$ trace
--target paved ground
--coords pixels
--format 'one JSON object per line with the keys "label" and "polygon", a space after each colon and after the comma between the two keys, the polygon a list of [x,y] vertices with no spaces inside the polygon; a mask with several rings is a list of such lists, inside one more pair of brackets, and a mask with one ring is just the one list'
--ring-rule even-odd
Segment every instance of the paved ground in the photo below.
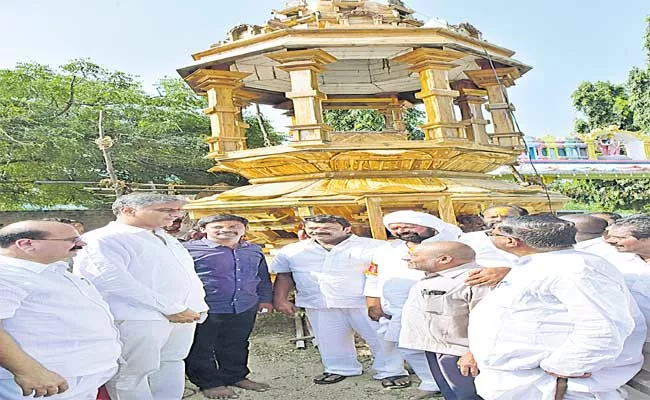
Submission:
{"label": "paved ground", "polygon": [[[250,379],[268,383],[273,387],[269,392],[257,393],[235,389],[242,400],[360,400],[365,399],[388,400],[407,399],[410,390],[382,390],[380,383],[366,373],[361,376],[349,378],[339,383],[331,385],[313,385],[312,378],[322,372],[322,367],[317,350],[310,345],[304,350],[297,350],[290,340],[294,336],[293,321],[277,313],[262,315],[251,338],[251,353],[249,366],[252,372]],[[363,344],[359,344],[360,359],[367,368],[371,360],[369,353]],[[205,398],[194,390],[192,385],[188,382],[187,399],[196,400]]]}

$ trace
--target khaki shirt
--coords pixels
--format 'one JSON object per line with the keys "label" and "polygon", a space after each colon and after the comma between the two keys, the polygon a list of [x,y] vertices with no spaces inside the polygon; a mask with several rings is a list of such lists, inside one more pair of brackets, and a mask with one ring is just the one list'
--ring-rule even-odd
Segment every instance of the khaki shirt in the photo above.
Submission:
{"label": "khaki shirt", "polygon": [[400,333],[399,346],[405,348],[459,356],[469,351],[468,334],[469,314],[476,304],[492,290],[487,287],[467,286],[464,282],[470,270],[481,267],[474,263],[468,263],[424,278],[415,284],[411,289],[402,314],[402,327]]}

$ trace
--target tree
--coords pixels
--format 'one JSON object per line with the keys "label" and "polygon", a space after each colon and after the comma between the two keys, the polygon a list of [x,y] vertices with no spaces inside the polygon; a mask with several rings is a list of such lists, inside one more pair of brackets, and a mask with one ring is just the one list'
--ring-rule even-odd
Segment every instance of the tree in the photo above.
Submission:
{"label": "tree", "polygon": [[126,73],[107,70],[87,60],[76,60],[55,70],[41,64],[19,64],[14,69],[0,70],[0,150],[0,208],[7,209],[69,205],[98,206],[106,200],[83,190],[83,186],[65,185],[36,185],[35,181],[97,181],[107,177],[107,171],[100,151],[95,143],[98,133],[98,121],[100,109],[104,115],[103,125],[105,132],[115,143],[112,151],[117,177],[126,182],[182,182],[208,185],[219,181],[219,176],[205,172],[213,163],[203,158],[208,149],[203,140],[209,133],[209,123],[200,110],[205,107],[205,100],[197,96],[179,79],[165,79],[158,82],[159,96],[148,95],[136,79]]}
{"label": "tree", "polygon": [[343,132],[348,131],[381,131],[384,126],[384,119],[382,115],[375,110],[367,109],[351,109],[349,110],[325,110],[324,115],[325,123],[329,125],[334,131],[339,131]]}
{"label": "tree", "polygon": [[589,209],[607,211],[621,211],[650,212],[650,180],[644,179],[618,179],[616,180],[565,180],[554,182],[550,187],[573,199],[580,204],[587,205]]}
{"label": "tree", "polygon": [[[369,109],[352,109],[350,110],[326,110],[324,113],[325,122],[335,131],[381,131],[385,125],[384,117],[380,113],[375,110]],[[419,126],[424,124],[425,111],[415,108],[410,108],[405,111],[404,118],[410,140],[416,140],[423,139],[424,135]]]}
{"label": "tree", "polygon": [[596,128],[600,128],[615,125],[622,129],[629,130],[634,130],[633,113],[630,108],[628,95],[625,86],[613,84],[609,82],[598,81],[594,83],[588,82],[582,82],[572,95],[572,100],[574,107],[586,117],[586,119],[577,119],[575,123],[575,128],[578,133],[587,133]]}
{"label": "tree", "polygon": [[[573,103],[576,109],[587,118],[576,120],[576,132],[585,133],[595,128],[602,128],[613,124],[624,130],[642,131],[650,135],[650,17],[646,18],[647,26],[644,39],[644,46],[648,56],[648,62],[644,69],[636,67],[630,71],[627,81],[623,86],[607,82],[583,82],[572,95]],[[551,185],[557,190],[583,204],[605,210],[619,210],[650,211],[650,180],[620,179],[622,180],[605,180],[561,181]]]}
{"label": "tree", "polygon": [[[243,114],[245,122],[250,126],[246,132],[247,147],[250,149],[256,148],[265,147],[265,142],[263,134],[257,114],[248,109],[245,109]],[[268,136],[268,139],[271,145],[278,145],[287,139],[285,136],[275,130],[269,120],[262,115],[261,119]]]}

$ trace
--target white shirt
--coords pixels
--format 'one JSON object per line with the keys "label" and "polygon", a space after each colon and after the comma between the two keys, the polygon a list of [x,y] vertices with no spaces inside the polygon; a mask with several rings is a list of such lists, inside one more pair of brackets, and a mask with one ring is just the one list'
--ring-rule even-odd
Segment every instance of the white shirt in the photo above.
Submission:
{"label": "white shirt", "polygon": [[514,255],[498,249],[493,243],[491,239],[486,233],[486,231],[479,231],[462,234],[459,238],[458,241],[470,246],[476,254],[475,259],[477,264],[483,267],[509,267],[516,266],[516,261],[518,257]]}
{"label": "white shirt", "polygon": [[365,272],[372,258],[372,251],[385,243],[378,240],[353,235],[328,251],[312,239],[290,244],[282,248],[276,255],[270,266],[271,271],[278,273],[291,273],[295,282],[297,291],[296,298],[296,306],[310,308],[356,308],[367,307],[363,291],[365,280]]}
{"label": "white shirt", "polygon": [[573,247],[577,250],[582,251],[596,255],[604,258],[609,261],[613,257],[617,257],[620,253],[616,250],[615,246],[608,243],[601,237],[596,238],[587,240],[576,243]]}
{"label": "white shirt", "polygon": [[163,320],[165,316],[181,312],[188,308],[196,312],[206,312],[208,308],[202,283],[195,272],[193,260],[185,248],[177,240],[160,229],[155,230],[156,236],[151,231],[115,222],[111,222],[105,227],[86,233],[82,238],[87,244],[74,260],[75,271],[93,282],[109,305],[116,320]]}
{"label": "white shirt", "polygon": [[[409,252],[409,248],[404,240],[395,240],[386,243],[375,251],[367,276],[364,292],[366,296],[381,298],[381,304],[383,312],[394,317],[399,317],[405,304],[412,286],[425,277],[425,272],[418,270],[409,268],[405,258]],[[435,236],[426,241],[434,241]]]}
{"label": "white shirt", "polygon": [[[116,368],[121,349],[118,333],[108,306],[91,283],[66,271],[68,264],[64,262],[47,265],[8,257],[0,256],[0,318],[3,330],[15,339],[23,351],[39,362],[46,368],[63,376],[73,377],[90,375]],[[9,371],[0,367],[0,379],[14,378]]]}
{"label": "white shirt", "polygon": [[618,252],[615,247],[599,238],[591,240],[577,243],[575,247],[580,250],[603,257],[613,265],[623,274],[626,284],[643,315],[645,320],[648,333],[647,342],[650,342],[650,265],[636,254]]}
{"label": "white shirt", "polygon": [[626,287],[623,278],[616,268],[601,258],[571,249],[522,257],[519,266],[511,271],[495,290],[485,297],[470,314],[469,338],[470,346],[481,371],[476,381],[478,392],[483,398],[525,398],[533,400],[539,397],[527,397],[525,389],[532,387],[545,395],[552,394],[555,387],[555,378],[544,372],[548,370],[561,375],[572,376],[592,372],[591,378],[569,379],[569,390],[592,393],[612,391],[623,385],[639,371],[643,360],[641,351],[646,331],[639,312]]}

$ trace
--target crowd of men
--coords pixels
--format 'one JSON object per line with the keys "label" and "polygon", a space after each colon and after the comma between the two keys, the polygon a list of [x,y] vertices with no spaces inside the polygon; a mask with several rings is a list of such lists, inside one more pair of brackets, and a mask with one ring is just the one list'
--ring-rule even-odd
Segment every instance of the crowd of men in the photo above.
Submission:
{"label": "crowd of men", "polygon": [[[364,372],[356,354],[355,333],[367,343],[373,355],[373,376],[385,389],[404,389],[412,384],[406,365],[417,375],[421,385],[404,396],[413,400],[443,396],[448,400],[625,399],[624,385],[641,369],[650,313],[650,216],[637,215],[624,218],[612,213],[577,214],[558,217],[551,214],[528,215],[528,211],[515,205],[494,206],[482,211],[466,232],[428,213],[405,210],[384,215],[384,225],[394,240],[382,241],[353,235],[350,222],[339,216],[322,215],[305,218],[300,240],[277,251],[269,267],[261,247],[245,240],[248,220],[236,215],[213,215],[200,219],[194,239],[181,243],[165,230],[183,215],[184,200],[174,196],[148,193],[120,196],[113,205],[116,221],[82,235],[73,220],[21,221],[0,229],[0,400],[42,396],[57,399],[96,399],[99,387],[105,388],[111,400],[181,400],[186,376],[208,399],[238,398],[236,389],[264,392],[271,386],[248,379],[248,341],[258,313],[276,311],[292,316],[303,307],[313,328],[324,370],[313,382],[319,385],[330,385]],[[269,271],[276,274],[272,285]]]}

